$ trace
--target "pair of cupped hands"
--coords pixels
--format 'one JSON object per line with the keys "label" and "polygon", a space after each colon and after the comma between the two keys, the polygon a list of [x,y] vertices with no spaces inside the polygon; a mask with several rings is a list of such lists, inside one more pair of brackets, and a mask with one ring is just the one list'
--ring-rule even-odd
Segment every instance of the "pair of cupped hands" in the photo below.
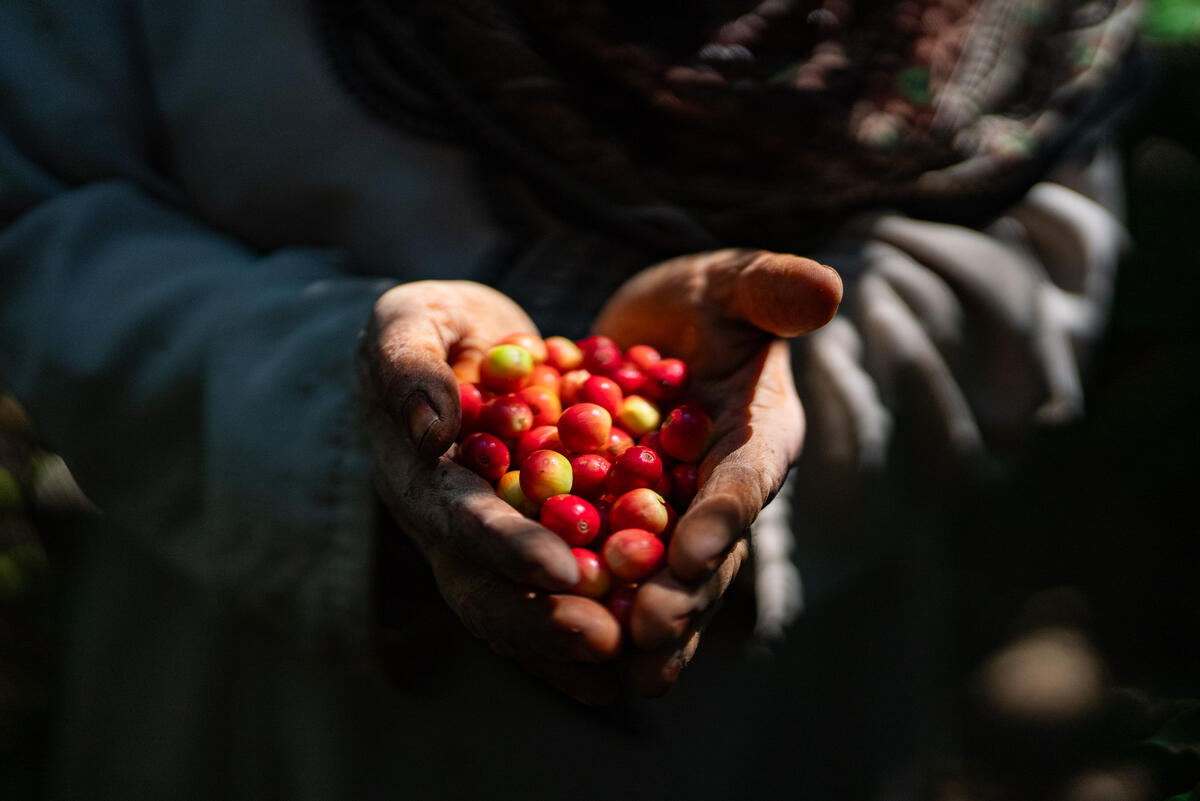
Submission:
{"label": "pair of cupped hands", "polygon": [[469,631],[574,698],[592,704],[611,702],[624,688],[643,697],[665,694],[696,651],[703,626],[750,553],[746,533],[757,514],[778,489],[801,449],[805,426],[785,340],[819,328],[832,318],[842,297],[842,280],[832,268],[795,256],[731,249],[677,258],[649,268],[631,278],[607,302],[592,327],[624,347],[642,342],[688,362],[693,393],[715,420],[716,441],[700,467],[698,496],[679,520],[667,551],[667,566],[638,589],[626,645],[618,621],[601,603],[568,592],[579,571],[567,544],[499,499],[486,481],[447,457],[462,422],[455,368],[471,368],[495,342],[514,332],[538,333],[531,319],[508,297],[484,285],[463,281],[426,281],[399,285],[378,299],[360,347],[359,370],[378,493],[400,529],[411,538],[428,561],[441,594]]}

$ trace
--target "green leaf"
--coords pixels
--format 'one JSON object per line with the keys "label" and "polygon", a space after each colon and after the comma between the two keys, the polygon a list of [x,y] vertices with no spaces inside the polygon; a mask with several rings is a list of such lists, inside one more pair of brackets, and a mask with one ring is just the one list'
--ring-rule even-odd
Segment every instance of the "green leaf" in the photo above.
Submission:
{"label": "green leaf", "polygon": [[1168,799],[1165,801],[1200,801],[1200,785],[1198,785],[1189,792],[1179,794]]}
{"label": "green leaf", "polygon": [[1142,22],[1144,32],[1150,37],[1165,40],[1200,40],[1200,0],[1153,0],[1148,6]]}
{"label": "green leaf", "polygon": [[920,67],[910,67],[899,72],[895,77],[896,87],[900,94],[917,104],[927,104],[931,101],[930,74],[928,69]]}
{"label": "green leaf", "polygon": [[[1161,728],[1145,741],[1149,745],[1161,748],[1172,753],[1178,753],[1190,751],[1200,754],[1200,701],[1188,705],[1185,709],[1168,720]],[[1194,800],[1189,795],[1188,801]],[[1195,800],[1200,801],[1200,795]]]}

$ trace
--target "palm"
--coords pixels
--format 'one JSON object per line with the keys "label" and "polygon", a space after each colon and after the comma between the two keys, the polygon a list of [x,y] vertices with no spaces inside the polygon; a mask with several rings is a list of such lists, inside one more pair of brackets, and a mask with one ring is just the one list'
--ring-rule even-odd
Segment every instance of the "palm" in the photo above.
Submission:
{"label": "palm", "polygon": [[647,650],[637,657],[632,679],[651,691],[669,686],[680,662],[687,660],[695,649],[703,614],[727,589],[747,552],[743,537],[754,517],[781,484],[803,441],[804,420],[791,373],[789,347],[784,339],[818,328],[831,318],[841,297],[841,281],[833,271],[803,258],[729,249],[676,259],[646,270],[624,285],[602,310],[594,328],[625,346],[642,342],[686,361],[691,371],[690,394],[706,408],[714,420],[717,439],[700,466],[700,492],[678,524],[667,554],[669,567],[640,589],[632,621],[634,641]]}
{"label": "palm", "polygon": [[803,433],[803,416],[792,378],[788,352],[778,337],[801,334],[828,321],[840,297],[840,280],[833,271],[805,259],[743,250],[726,250],[675,259],[641,273],[621,288],[601,312],[595,328],[625,346],[636,343],[649,344],[688,363],[691,373],[691,393],[714,418],[717,440],[701,468],[702,481],[731,457],[763,477],[755,491],[745,495],[749,506],[738,513],[752,520],[767,495],[774,492],[789,464],[798,456]]}

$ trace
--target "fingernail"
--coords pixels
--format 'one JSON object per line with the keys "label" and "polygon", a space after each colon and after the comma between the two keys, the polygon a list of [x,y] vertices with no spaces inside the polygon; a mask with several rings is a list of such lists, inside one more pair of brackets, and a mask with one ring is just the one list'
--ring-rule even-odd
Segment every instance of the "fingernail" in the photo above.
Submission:
{"label": "fingernail", "polygon": [[423,445],[435,426],[441,419],[423,392],[414,392],[407,399],[404,406],[404,413],[408,426],[411,440],[418,453],[422,452]]}

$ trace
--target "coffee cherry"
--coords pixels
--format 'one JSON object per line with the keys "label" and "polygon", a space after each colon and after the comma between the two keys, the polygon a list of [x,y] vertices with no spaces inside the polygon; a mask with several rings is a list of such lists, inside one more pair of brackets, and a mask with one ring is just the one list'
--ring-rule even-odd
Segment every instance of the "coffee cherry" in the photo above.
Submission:
{"label": "coffee cherry", "polygon": [[573,494],[560,494],[548,498],[542,505],[539,519],[542,525],[559,536],[570,546],[577,547],[585,546],[594,540],[600,529],[600,519],[594,506],[587,501]]}
{"label": "coffee cherry", "polygon": [[657,535],[662,539],[664,543],[668,543],[673,535],[679,518],[679,514],[669,503],[666,507],[668,515],[668,520],[667,525],[664,530]]}
{"label": "coffee cherry", "polygon": [[477,432],[466,436],[459,449],[458,461],[462,464],[488,480],[495,481],[502,477],[508,470],[511,458],[508,448],[502,440],[491,434],[483,432]]}
{"label": "coffee cherry", "polygon": [[600,497],[605,491],[605,478],[611,466],[607,459],[598,454],[580,454],[570,459],[573,475],[573,493],[589,500],[594,500]]}
{"label": "coffee cherry", "polygon": [[533,428],[533,413],[529,406],[519,396],[510,394],[498,396],[484,403],[480,415],[479,424],[483,431],[505,439],[515,439]]}
{"label": "coffee cherry", "polygon": [[557,396],[560,390],[561,374],[556,368],[548,364],[538,364],[533,368],[528,379],[527,386],[544,386],[550,388]]}
{"label": "coffee cherry", "polygon": [[659,430],[655,429],[641,437],[637,442],[637,444],[645,447],[649,447],[657,453],[663,461],[664,469],[668,470],[676,464],[676,460],[663,449]]}
{"label": "coffee cherry", "polygon": [[615,417],[622,427],[634,437],[640,437],[648,434],[658,428],[662,419],[659,409],[650,401],[638,395],[630,395],[622,400]]}
{"label": "coffee cherry", "polygon": [[462,415],[462,421],[460,431],[460,437],[476,430],[484,401],[478,386],[468,382],[459,382],[460,404]]}
{"label": "coffee cherry", "polygon": [[674,409],[669,413],[660,430],[660,441],[667,453],[683,462],[698,462],[711,446],[714,435],[714,428],[712,420],[704,411],[694,404],[685,404]]}
{"label": "coffee cherry", "polygon": [[623,355],[620,349],[611,338],[600,335],[585,338],[576,342],[583,356],[583,367],[594,373],[606,374],[615,369],[623,362]]}
{"label": "coffee cherry", "polygon": [[525,349],[516,345],[507,344],[495,346],[488,351],[480,365],[480,380],[486,388],[498,393],[513,393],[520,388],[533,370],[534,362],[532,355]]}
{"label": "coffee cherry", "polygon": [[564,454],[568,451],[562,443],[556,426],[538,426],[521,436],[513,450],[513,464],[518,465],[522,464],[525,458],[536,450],[553,450]]}
{"label": "coffee cherry", "polygon": [[661,356],[655,348],[647,345],[638,344],[632,346],[625,351],[625,356],[627,360],[635,365],[639,370],[644,371],[654,364],[661,360]]}
{"label": "coffee cherry", "polygon": [[545,425],[555,425],[562,411],[561,403],[556,392],[545,386],[527,386],[517,393],[518,397],[528,405],[533,415],[533,427]]}
{"label": "coffee cherry", "polygon": [[600,531],[596,539],[591,543],[591,547],[596,550],[599,550],[605,540],[612,530],[609,524],[609,517],[611,509],[611,502],[605,499],[611,496],[603,496],[592,503],[596,509],[600,520]]}
{"label": "coffee cherry", "polygon": [[670,521],[669,508],[666,501],[660,494],[649,488],[638,488],[625,493],[613,502],[609,515],[609,523],[615,529],[643,529],[660,536],[666,529]]}
{"label": "coffee cherry", "polygon": [[622,429],[614,426],[610,432],[608,440],[605,444],[598,452],[611,462],[613,461],[635,444],[632,436]]}
{"label": "coffee cherry", "polygon": [[628,528],[616,531],[605,540],[601,554],[601,558],[614,577],[631,582],[641,581],[653,575],[665,562],[665,546],[659,538],[649,531],[633,528]]}
{"label": "coffee cherry", "polygon": [[593,403],[605,408],[614,419],[617,415],[623,400],[623,394],[619,385],[610,378],[599,375],[591,375],[581,385],[576,396],[576,403]]}
{"label": "coffee cherry", "polygon": [[611,373],[612,380],[616,382],[625,395],[637,394],[645,380],[641,368],[629,361],[625,361]]}
{"label": "coffee cherry", "polygon": [[601,599],[608,594],[612,584],[612,577],[600,558],[595,552],[584,548],[572,548],[571,551],[576,559],[580,575],[579,581],[571,588],[574,593],[596,599]]}
{"label": "coffee cherry", "polygon": [[581,366],[583,361],[583,354],[577,345],[569,339],[561,336],[551,336],[543,340],[547,350],[547,363],[554,367],[563,373]]}
{"label": "coffee cherry", "polygon": [[672,402],[681,396],[688,377],[686,365],[683,361],[673,358],[668,358],[659,361],[644,370],[645,381],[640,392],[651,399],[660,402]]}
{"label": "coffee cherry", "polygon": [[663,475],[663,465],[661,460],[652,449],[641,446],[632,446],[614,460],[606,478],[606,487],[613,496],[618,497],[631,490],[644,487],[652,487]]}
{"label": "coffee cherry", "polygon": [[539,512],[539,505],[527,498],[520,487],[518,470],[511,470],[501,476],[496,485],[496,494],[519,512],[528,517],[536,517]]}
{"label": "coffee cherry", "polygon": [[573,478],[570,463],[564,455],[550,450],[537,450],[525,458],[520,464],[520,487],[529,499],[539,504],[556,495],[567,494],[571,490]]}
{"label": "coffee cherry", "polygon": [[697,493],[697,462],[708,451],[715,436],[715,425],[697,404],[680,404],[689,375],[682,360],[663,357],[652,347],[637,344],[623,353],[610,338],[596,335],[574,342],[565,338],[512,334],[489,350],[482,361],[454,372],[458,378],[462,419],[455,459],[493,483],[496,494],[524,516],[536,518],[571,546],[581,573],[573,592],[603,601],[627,632],[637,585],[665,565],[665,548],[680,515]]}
{"label": "coffee cherry", "polygon": [[579,403],[566,408],[560,416],[558,426],[560,439],[566,447],[575,452],[594,452],[602,448],[608,441],[612,428],[612,418],[608,411],[598,405],[589,403]]}
{"label": "coffee cherry", "polygon": [[686,510],[697,493],[698,477],[698,467],[693,463],[680,463],[670,469],[672,488],[671,498],[674,506],[680,510]]}
{"label": "coffee cherry", "polygon": [[575,369],[563,373],[559,387],[560,398],[564,409],[580,401],[579,394],[583,385],[592,374],[588,371],[583,369]]}
{"label": "coffee cherry", "polygon": [[535,365],[545,363],[548,355],[547,347],[541,337],[533,334],[523,333],[512,333],[500,340],[499,345],[509,344],[518,346],[526,350],[531,356]]}
{"label": "coffee cherry", "polygon": [[454,365],[452,369],[456,380],[460,383],[467,383],[478,384],[480,381],[480,376],[479,363],[474,361],[468,362],[460,362]]}
{"label": "coffee cherry", "polygon": [[650,488],[664,498],[670,497],[672,492],[672,487],[671,478],[669,473],[664,466],[664,472],[660,477]]}

